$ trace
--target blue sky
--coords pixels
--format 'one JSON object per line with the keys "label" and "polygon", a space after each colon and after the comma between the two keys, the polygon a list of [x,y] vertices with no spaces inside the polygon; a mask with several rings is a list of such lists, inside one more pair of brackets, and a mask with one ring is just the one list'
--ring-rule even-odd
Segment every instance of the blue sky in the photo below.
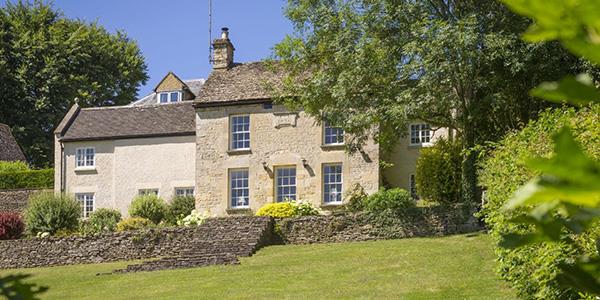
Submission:
{"label": "blue sky", "polygon": [[[96,21],[112,32],[119,29],[125,31],[130,38],[136,40],[146,60],[150,79],[139,91],[140,96],[149,93],[168,71],[173,71],[182,79],[206,78],[211,69],[208,59],[208,0],[84,0],[54,0],[54,6],[62,10],[67,17],[81,19],[92,22]],[[282,15],[286,0],[213,0],[212,35],[213,39],[219,35],[221,27],[229,27],[231,39],[236,49],[234,59],[238,62],[255,61],[268,57],[271,53],[271,48],[287,34],[292,32],[292,24]]]}

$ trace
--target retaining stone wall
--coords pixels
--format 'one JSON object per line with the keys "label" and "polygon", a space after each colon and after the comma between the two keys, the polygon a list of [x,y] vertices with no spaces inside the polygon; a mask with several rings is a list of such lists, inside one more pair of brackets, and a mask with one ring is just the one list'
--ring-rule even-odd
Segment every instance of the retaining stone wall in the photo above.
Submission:
{"label": "retaining stone wall", "polygon": [[459,207],[454,209],[434,207],[435,208],[417,208],[402,215],[384,218],[372,216],[363,213],[349,214],[341,214],[326,216],[310,216],[288,219],[278,219],[276,229],[286,244],[303,244],[376,240],[431,236],[438,236],[478,231],[483,229],[476,218],[472,216],[472,211],[465,211]]}
{"label": "retaining stone wall", "polygon": [[37,192],[44,191],[43,189],[13,189],[9,190],[0,190],[0,212],[23,212],[27,205],[28,201],[30,195]]}
{"label": "retaining stone wall", "polygon": [[[14,268],[33,267],[106,262],[122,260],[143,259],[176,256],[187,250],[195,250],[190,245],[202,245],[211,251],[217,253],[226,252],[235,247],[246,248],[247,241],[263,236],[265,230],[272,231],[272,219],[267,217],[231,217],[210,219],[204,224],[198,227],[180,227],[111,233],[85,237],[79,236],[38,238],[0,241],[0,268]],[[269,241],[262,241],[261,247]]]}

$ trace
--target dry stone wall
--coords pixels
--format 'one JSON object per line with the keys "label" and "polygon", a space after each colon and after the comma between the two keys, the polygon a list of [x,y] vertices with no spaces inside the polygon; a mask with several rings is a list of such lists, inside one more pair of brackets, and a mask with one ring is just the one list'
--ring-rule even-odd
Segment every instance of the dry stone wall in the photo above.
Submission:
{"label": "dry stone wall", "polygon": [[14,190],[0,190],[0,212],[23,212],[27,205],[30,195],[37,192],[44,191],[37,189],[16,189]]}
{"label": "dry stone wall", "polygon": [[363,213],[349,214],[344,213],[327,216],[311,216],[288,219],[277,219],[276,230],[286,244],[301,244],[362,241],[405,238],[412,237],[437,236],[472,232],[484,229],[476,218],[472,216],[472,212],[457,208],[417,208],[396,216],[379,217]]}
{"label": "dry stone wall", "polygon": [[[145,230],[102,234],[97,236],[81,236],[38,238],[0,241],[0,268],[18,268],[106,262],[122,260],[143,259],[177,256],[186,251],[201,251],[208,249],[213,253],[230,252],[234,249],[247,249],[248,241],[263,237],[265,231],[272,232],[272,220],[267,217],[232,217],[210,219],[203,225],[196,227],[183,227]],[[254,246],[260,247],[270,242],[263,239]],[[252,253],[256,249],[252,249],[248,254]],[[201,248],[193,250],[194,246]]]}

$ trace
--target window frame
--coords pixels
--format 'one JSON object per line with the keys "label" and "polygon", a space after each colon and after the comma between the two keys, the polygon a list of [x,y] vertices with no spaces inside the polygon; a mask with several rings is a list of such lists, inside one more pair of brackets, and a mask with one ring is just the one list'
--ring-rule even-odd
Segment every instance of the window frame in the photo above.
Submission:
{"label": "window frame", "polygon": [[[249,168],[234,168],[228,170],[227,182],[228,194],[227,192],[228,198],[228,207],[231,209],[250,209],[250,175]],[[236,190],[240,190],[247,189],[247,205],[240,205],[234,204],[233,197],[233,190],[234,188],[232,184],[232,177],[233,173],[238,172],[243,172],[246,171],[246,186],[241,188],[237,187],[236,186]]]}
{"label": "window frame", "polygon": [[[170,91],[165,91],[157,92],[157,104],[162,104],[175,103],[183,101],[182,98],[183,94],[181,90],[174,90]],[[165,102],[161,102],[161,97],[162,95],[166,95],[167,99],[167,101]],[[172,101],[172,94],[174,94],[177,93],[177,101]]]}
{"label": "window frame", "polygon": [[[143,196],[153,194],[157,196],[157,198],[160,194],[159,193],[159,188],[140,188],[142,189],[138,189],[138,196]],[[148,193],[146,192],[151,191]]]}
{"label": "window frame", "polygon": [[[77,147],[75,151],[75,169],[92,169],[96,167],[96,154],[95,147]],[[92,150],[92,157],[91,164],[88,164],[89,160],[88,162],[87,156],[88,156],[87,150]],[[80,157],[80,151],[84,152],[83,153],[83,157]],[[84,164],[80,165],[79,164],[81,160]]]}
{"label": "window frame", "polygon": [[[433,131],[430,124],[424,122],[422,123],[411,123],[410,122],[408,131],[409,131],[408,137],[410,146],[428,146],[432,144],[433,132]],[[420,126],[417,130],[417,138],[419,142],[417,143],[413,142],[413,138],[412,134],[413,132],[413,126]],[[426,131],[430,132],[427,138],[430,139],[426,142],[422,142],[425,137],[426,136],[422,133]],[[428,130],[423,129],[423,126],[427,126]]]}
{"label": "window frame", "polygon": [[[84,193],[75,193],[75,197],[80,206],[81,218],[86,219],[95,211],[96,207],[95,198],[95,194],[93,193],[86,192]],[[89,212],[88,209],[88,202],[90,199],[84,198],[87,196],[91,196],[91,210]]]}
{"label": "window frame", "polygon": [[[193,187],[175,187],[174,190],[174,196],[177,197],[181,196],[182,197],[194,197],[195,195],[195,188]],[[178,192],[179,191],[184,191],[183,194],[179,195]],[[191,195],[187,192],[189,192],[190,189],[192,191]]]}
{"label": "window frame", "polygon": [[[235,115],[229,115],[229,151],[246,151],[251,149],[251,127],[250,129],[251,123],[250,114],[239,114]],[[234,131],[234,119],[239,118],[243,118],[248,117],[248,130],[240,131]],[[247,147],[242,147],[238,148],[234,147],[234,143],[239,141],[234,141],[234,134],[245,134],[248,133],[248,137],[247,141],[248,145]],[[246,140],[242,140],[243,143]]]}
{"label": "window frame", "polygon": [[[321,183],[322,195],[321,200],[324,205],[338,205],[343,204],[344,199],[343,198],[344,186],[343,179],[344,181],[343,168],[343,163],[339,162],[337,163],[326,163],[322,164],[321,171]],[[340,182],[330,183],[332,182],[326,183],[325,181],[327,176],[325,172],[326,167],[339,166],[340,170],[339,174],[340,176]],[[329,198],[326,192],[326,184],[333,185],[331,184],[340,185],[340,190],[336,196],[339,195],[339,201],[325,201]]]}
{"label": "window frame", "polygon": [[[322,124],[322,139],[321,141],[323,146],[338,146],[345,145],[345,132],[343,128],[338,126],[331,126],[329,122],[325,120]],[[341,131],[341,135],[342,141],[340,142],[331,143],[327,143],[327,137],[328,137],[327,133],[327,129],[336,130],[337,130]],[[339,133],[335,135],[335,136],[339,136]]]}
{"label": "window frame", "polygon": [[[274,177],[273,175],[274,201],[276,203],[280,203],[287,202],[284,197],[280,202],[279,198],[280,194],[279,193],[279,180],[280,176],[278,171],[285,169],[294,170],[294,174],[293,176],[294,180],[294,184],[289,184],[280,186],[283,188],[293,188],[294,192],[293,198],[286,198],[290,201],[296,201],[298,197],[297,165],[282,165],[280,166],[274,166],[273,169]],[[290,174],[284,177],[291,178]]]}

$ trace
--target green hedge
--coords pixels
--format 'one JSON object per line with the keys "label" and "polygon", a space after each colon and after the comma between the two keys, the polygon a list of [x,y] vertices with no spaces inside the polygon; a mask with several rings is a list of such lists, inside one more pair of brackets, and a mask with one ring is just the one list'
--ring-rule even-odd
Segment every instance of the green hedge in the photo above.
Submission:
{"label": "green hedge", "polygon": [[[508,134],[501,142],[497,143],[481,166],[480,182],[487,189],[486,202],[481,213],[489,227],[491,236],[498,242],[502,234],[527,232],[532,229],[524,225],[509,222],[509,218],[518,216],[523,212],[515,212],[510,215],[504,214],[502,207],[513,195],[516,190],[538,174],[525,167],[525,161],[534,156],[548,157],[552,153],[553,144],[551,140],[552,135],[564,125],[570,125],[576,138],[586,152],[596,159],[600,159],[600,126],[598,126],[598,117],[600,113],[600,104],[589,108],[580,109],[566,108],[545,111],[537,121],[530,123],[521,131]],[[520,298],[527,299],[580,299],[577,293],[560,285],[556,277],[559,263],[570,263],[581,254],[596,254],[595,240],[600,234],[600,227],[574,239],[564,235],[564,243],[541,243],[511,250],[496,247],[500,274],[506,280],[510,282]]]}
{"label": "green hedge", "polygon": [[52,188],[54,184],[54,169],[43,169],[41,170],[32,170],[16,172],[10,172],[0,173],[0,189],[10,189],[33,188]]}

